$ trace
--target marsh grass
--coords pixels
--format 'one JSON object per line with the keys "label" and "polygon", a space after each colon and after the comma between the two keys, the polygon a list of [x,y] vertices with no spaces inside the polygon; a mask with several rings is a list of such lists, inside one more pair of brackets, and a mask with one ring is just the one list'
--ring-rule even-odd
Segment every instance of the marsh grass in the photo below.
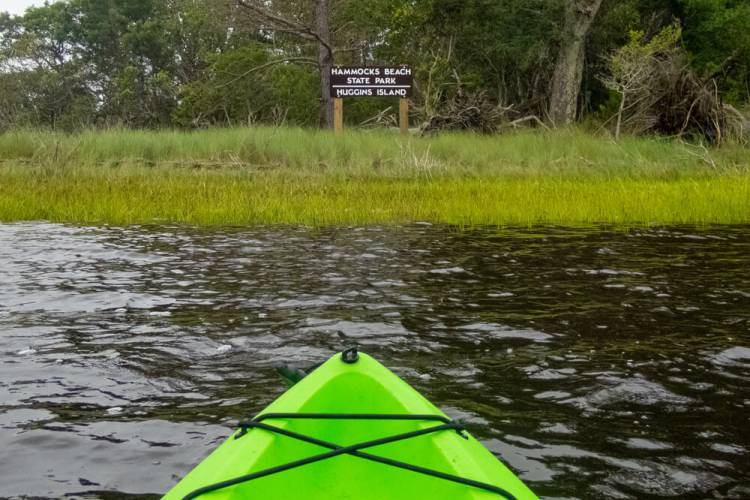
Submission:
{"label": "marsh grass", "polygon": [[492,137],[458,134],[427,138],[401,138],[389,132],[349,132],[337,137],[325,131],[275,128],[213,130],[194,132],[118,130],[67,135],[33,131],[10,132],[0,136],[0,221],[45,220],[60,222],[130,224],[164,221],[198,224],[292,224],[325,225],[403,223],[418,220],[461,225],[608,224],[636,225],[691,223],[750,223],[750,171],[748,150],[739,146],[712,150],[668,140],[627,139],[618,143],[573,129],[548,133],[524,132]]}

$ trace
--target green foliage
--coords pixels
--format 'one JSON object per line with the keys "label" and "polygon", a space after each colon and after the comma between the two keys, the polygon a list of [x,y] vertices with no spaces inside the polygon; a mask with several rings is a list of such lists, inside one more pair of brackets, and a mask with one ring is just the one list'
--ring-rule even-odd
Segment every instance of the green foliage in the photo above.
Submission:
{"label": "green foliage", "polygon": [[318,84],[316,72],[312,67],[289,64],[275,65],[264,80],[271,96],[271,115],[262,121],[283,122],[291,125],[306,126],[314,126],[318,121]]}
{"label": "green foliage", "polygon": [[632,78],[634,74],[648,74],[652,64],[658,64],[660,56],[674,51],[681,39],[682,27],[676,24],[665,28],[648,40],[643,31],[630,31],[628,43],[614,53],[610,61],[609,68],[614,80],[620,82],[620,86],[628,86],[627,81]]}
{"label": "green foliage", "polygon": [[469,91],[485,89],[498,101],[506,104],[517,103],[539,109],[546,93],[554,55],[551,47],[559,33],[559,2],[551,0],[427,0],[419,3],[403,0],[393,10],[391,16],[379,21],[386,26],[387,43],[378,50],[382,58],[413,64],[417,73],[417,81],[429,112],[439,106],[439,102],[454,92],[458,83]]}
{"label": "green foliage", "polygon": [[252,123],[263,107],[267,106],[269,101],[268,90],[255,75],[241,76],[246,70],[268,63],[268,53],[257,47],[251,46],[216,55],[208,59],[211,64],[204,79],[186,84],[182,89],[181,103],[175,112],[174,117],[180,125],[184,126],[223,123]]}
{"label": "green foliage", "polygon": [[716,76],[729,101],[738,104],[747,103],[750,99],[750,3],[745,0],[681,0],[685,15],[685,43],[692,56],[693,65],[706,76]]}
{"label": "green foliage", "polygon": [[286,122],[296,125],[314,125],[317,120],[317,91],[315,74],[304,66],[288,64],[275,64],[266,48],[257,44],[227,51],[209,58],[210,65],[205,72],[205,78],[183,85],[180,103],[173,115],[175,122],[184,127],[224,124],[250,124],[256,122]]}
{"label": "green foliage", "polygon": [[[317,75],[315,42],[281,32],[270,34],[232,0],[64,0],[31,9],[18,18],[0,12],[0,130],[21,126],[73,129],[95,126],[123,126],[136,128],[228,126],[256,122],[312,126],[319,123],[320,90]],[[546,116],[552,74],[562,35],[563,0],[339,0],[333,3],[335,63],[340,64],[410,64],[416,69],[415,113],[426,119],[445,107],[460,92],[481,92],[491,103],[511,107],[510,117]],[[678,19],[689,61],[703,78],[714,77],[726,100],[739,106],[750,102],[750,3],[742,0],[605,0],[588,36],[584,80],[580,98],[584,111],[592,112],[617,103],[598,77],[607,70],[606,56],[629,41],[629,32],[642,32],[647,40]],[[389,107],[393,108],[396,101],[359,99],[346,102],[346,120],[351,125],[362,123]],[[283,14],[306,24],[311,19],[314,1],[273,0],[272,6]]]}
{"label": "green foliage", "polygon": [[683,28],[676,23],[663,29],[648,39],[643,31],[631,31],[630,41],[611,55],[608,62],[608,76],[601,78],[604,84],[620,96],[614,137],[619,138],[622,129],[635,134],[647,132],[696,138],[718,144],[727,141],[743,141],[743,119],[737,111],[725,105],[717,94],[715,82],[700,77],[686,65],[687,55],[681,44]]}
{"label": "green foliage", "polygon": [[582,107],[584,112],[592,112],[596,114],[598,110],[611,104],[609,90],[603,87],[598,77],[607,71],[607,64],[606,55],[627,43],[629,32],[644,28],[638,2],[631,0],[605,0],[597,19],[590,33],[586,54],[586,69],[584,76],[582,98]]}

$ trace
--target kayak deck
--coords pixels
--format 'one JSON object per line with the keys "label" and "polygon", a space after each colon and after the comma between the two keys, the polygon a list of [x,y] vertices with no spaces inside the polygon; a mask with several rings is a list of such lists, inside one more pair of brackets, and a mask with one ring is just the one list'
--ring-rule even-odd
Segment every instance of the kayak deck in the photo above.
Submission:
{"label": "kayak deck", "polygon": [[[459,499],[536,498],[528,488],[486,449],[406,383],[369,356],[361,354],[356,362],[344,363],[338,354],[303,379],[219,447],[165,496],[167,500],[184,498],[197,491],[193,498],[220,499],[260,498],[289,500],[293,498],[320,499],[338,498],[367,499],[402,498]],[[383,462],[394,461],[481,483],[507,493],[506,495],[412,470],[397,467]],[[201,488],[275,468],[284,470],[202,494]],[[375,441],[379,444],[343,453],[339,448]],[[286,469],[286,465],[326,454],[321,460]],[[417,434],[405,440],[393,438],[404,433]],[[384,459],[377,461],[352,454],[363,454]],[[362,414],[388,414],[388,418],[375,415],[363,419]],[[330,414],[357,414],[334,416]]]}

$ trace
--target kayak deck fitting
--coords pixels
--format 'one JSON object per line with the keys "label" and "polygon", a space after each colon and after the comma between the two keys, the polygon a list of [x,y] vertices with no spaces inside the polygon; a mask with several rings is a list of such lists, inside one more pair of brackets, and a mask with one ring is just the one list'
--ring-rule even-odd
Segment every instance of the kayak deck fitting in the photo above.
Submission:
{"label": "kayak deck fitting", "polygon": [[451,420],[415,390],[371,357],[351,349],[333,357],[282,395],[252,420],[240,422],[238,430],[163,497],[168,500],[200,498],[208,500],[261,499],[390,499],[530,499],[537,498],[517,477],[464,429],[460,422]]}

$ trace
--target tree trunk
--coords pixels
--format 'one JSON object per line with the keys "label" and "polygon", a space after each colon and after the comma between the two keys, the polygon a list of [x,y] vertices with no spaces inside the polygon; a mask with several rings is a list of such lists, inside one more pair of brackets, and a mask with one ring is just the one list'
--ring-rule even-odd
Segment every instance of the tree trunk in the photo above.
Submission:
{"label": "tree trunk", "polygon": [[578,101],[583,75],[586,37],[589,31],[593,21],[601,6],[602,0],[565,0],[565,17],[563,33],[560,50],[554,70],[550,100],[550,118],[554,125],[559,126],[567,125],[574,122],[577,116]]}
{"label": "tree trunk", "polygon": [[624,90],[621,95],[621,102],[619,108],[617,117],[617,121],[615,135],[615,140],[619,140],[621,132],[623,114],[625,109],[626,95],[627,95]]}
{"label": "tree trunk", "polygon": [[333,99],[330,94],[330,89],[331,69],[333,62],[329,22],[330,10],[329,0],[317,0],[315,12],[315,16],[316,30],[319,38],[318,49],[318,61],[320,73],[321,109],[321,120],[327,128],[333,128],[334,124]]}

